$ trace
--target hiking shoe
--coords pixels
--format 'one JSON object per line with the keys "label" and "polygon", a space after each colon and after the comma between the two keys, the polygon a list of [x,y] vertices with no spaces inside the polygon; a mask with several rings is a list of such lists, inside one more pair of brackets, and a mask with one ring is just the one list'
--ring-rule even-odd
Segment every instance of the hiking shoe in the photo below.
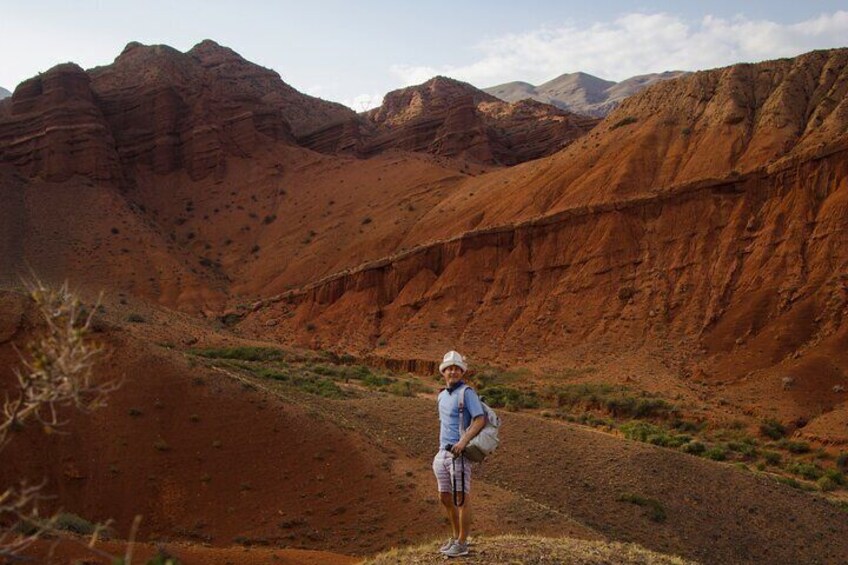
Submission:
{"label": "hiking shoe", "polygon": [[468,545],[458,540],[456,540],[449,549],[444,552],[444,555],[449,558],[465,556],[469,555]]}
{"label": "hiking shoe", "polygon": [[439,552],[442,553],[446,553],[452,546],[454,544],[456,540],[455,539],[451,537],[439,548]]}

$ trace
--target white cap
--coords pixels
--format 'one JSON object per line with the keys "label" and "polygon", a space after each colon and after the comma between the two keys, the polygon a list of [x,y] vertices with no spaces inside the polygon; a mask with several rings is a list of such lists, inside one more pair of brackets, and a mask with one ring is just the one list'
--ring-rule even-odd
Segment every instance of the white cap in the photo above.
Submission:
{"label": "white cap", "polygon": [[465,361],[463,357],[457,352],[452,350],[445,354],[442,362],[439,367],[440,373],[444,373],[447,368],[453,365],[455,365],[461,368],[463,372],[467,372],[467,366]]}

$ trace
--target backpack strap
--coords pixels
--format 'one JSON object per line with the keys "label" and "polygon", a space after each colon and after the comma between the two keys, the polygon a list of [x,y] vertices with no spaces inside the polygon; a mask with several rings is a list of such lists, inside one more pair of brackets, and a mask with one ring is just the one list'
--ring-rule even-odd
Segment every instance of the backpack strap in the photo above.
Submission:
{"label": "backpack strap", "polygon": [[460,439],[464,434],[465,430],[464,421],[463,408],[464,410],[464,396],[469,387],[467,384],[463,384],[460,388],[459,405],[459,417],[460,435]]}

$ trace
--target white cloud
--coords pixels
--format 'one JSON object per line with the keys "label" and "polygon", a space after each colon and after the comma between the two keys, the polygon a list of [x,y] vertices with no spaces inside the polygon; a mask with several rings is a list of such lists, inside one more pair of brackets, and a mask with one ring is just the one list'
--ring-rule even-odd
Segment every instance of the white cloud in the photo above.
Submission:
{"label": "white cloud", "polygon": [[352,109],[357,112],[363,112],[378,107],[382,104],[383,96],[378,94],[361,94],[349,99],[340,100],[340,103]]}
{"label": "white cloud", "polygon": [[391,73],[401,79],[404,87],[422,83],[443,72],[433,67],[425,66],[393,65],[390,69]]}
{"label": "white cloud", "polygon": [[619,80],[641,74],[671,70],[700,70],[738,63],[793,56],[815,49],[844,46],[848,32],[848,11],[838,11],[794,24],[782,24],[765,20],[750,20],[741,16],[729,19],[706,16],[698,23],[691,23],[678,16],[662,13],[653,14],[635,13],[624,15],[610,22],[600,22],[587,27],[579,27],[573,24],[505,35],[479,44],[477,48],[481,56],[469,65],[444,67],[396,65],[389,70],[406,86],[423,82],[439,73],[483,87],[514,80],[524,80],[537,84],[568,72],[583,71],[606,79]]}

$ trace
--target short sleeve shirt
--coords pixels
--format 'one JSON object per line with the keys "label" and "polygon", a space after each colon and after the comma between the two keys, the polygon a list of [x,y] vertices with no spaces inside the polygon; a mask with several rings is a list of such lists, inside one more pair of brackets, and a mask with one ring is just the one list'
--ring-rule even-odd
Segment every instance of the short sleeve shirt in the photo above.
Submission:
{"label": "short sleeve shirt", "polygon": [[438,397],[438,409],[440,421],[440,435],[439,439],[440,449],[444,449],[449,445],[456,444],[460,439],[459,401],[460,391],[464,389],[464,397],[463,416],[464,422],[463,429],[468,429],[473,418],[486,414],[478,395],[472,388],[460,384],[451,391],[447,389],[442,390]]}

